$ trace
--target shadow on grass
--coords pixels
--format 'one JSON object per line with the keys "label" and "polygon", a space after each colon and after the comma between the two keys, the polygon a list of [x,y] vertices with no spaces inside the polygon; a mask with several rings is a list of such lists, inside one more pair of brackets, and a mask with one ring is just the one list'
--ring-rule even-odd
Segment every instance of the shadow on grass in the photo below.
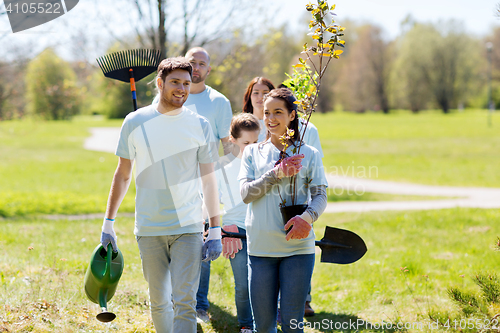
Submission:
{"label": "shadow on grass", "polygon": [[[342,314],[334,314],[326,312],[317,312],[314,317],[304,318],[304,328],[311,328],[321,332],[338,332],[347,333],[370,332],[400,332],[403,330],[390,329],[387,327],[383,327],[374,323],[373,325],[354,315]],[[210,325],[212,330],[218,333],[235,333],[239,332],[237,317],[231,314],[228,310],[213,303],[210,303],[210,308],[209,312],[211,317]],[[198,324],[197,333],[201,333],[210,331],[209,325],[204,324],[202,325]],[[282,332],[278,325],[278,333]]]}
{"label": "shadow on grass", "polygon": [[[226,333],[236,333],[240,332],[237,317],[223,307],[221,307],[214,303],[210,302],[209,313],[211,318],[210,322],[212,327],[215,332]],[[208,325],[202,324],[204,325],[197,324],[197,333],[209,332]],[[204,331],[204,327],[207,329]]]}
{"label": "shadow on grass", "polygon": [[344,314],[334,314],[326,312],[316,312],[315,316],[304,318],[304,327],[308,328],[312,328],[321,332],[333,332],[354,333],[366,331],[369,332],[396,332],[397,330],[386,327],[383,327],[377,323],[371,324],[360,318],[354,315]]}

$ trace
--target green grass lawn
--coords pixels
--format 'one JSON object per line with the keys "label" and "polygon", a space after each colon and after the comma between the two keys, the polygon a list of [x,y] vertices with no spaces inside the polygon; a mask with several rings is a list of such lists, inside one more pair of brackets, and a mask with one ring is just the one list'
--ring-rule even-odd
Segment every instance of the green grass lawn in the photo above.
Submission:
{"label": "green grass lawn", "polygon": [[327,191],[327,196],[328,202],[358,201],[408,201],[431,200],[437,200],[450,199],[450,197],[436,196],[430,196],[408,195],[396,195],[381,193],[364,192],[356,194],[355,192],[341,191],[337,190],[335,191]]}
{"label": "green grass lawn", "polygon": [[[319,130],[325,155],[324,162],[326,171],[334,174],[427,184],[500,187],[500,174],[497,169],[500,164],[500,115],[493,115],[493,127],[487,127],[486,112],[469,112],[444,115],[437,113],[425,113],[417,115],[402,113],[388,115],[378,114],[366,114],[362,115],[341,113],[315,114],[312,119]],[[117,164],[117,157],[112,154],[84,150],[82,146],[90,127],[109,126],[119,127],[122,120],[104,120],[96,121],[88,117],[80,117],[70,122],[20,121],[5,121],[0,123],[0,175],[0,215],[5,217],[38,214],[72,214],[104,212],[113,172]],[[342,195],[330,197],[332,201],[351,200],[391,200],[391,196],[370,195]],[[133,191],[129,191],[120,209],[121,212],[134,212]]]}
{"label": "green grass lawn", "polygon": [[[103,126],[120,126],[121,121],[93,121],[86,119],[72,122],[16,121],[0,122],[0,176],[0,216],[8,217],[35,214],[72,214],[104,212],[113,174],[119,158],[109,153],[88,151],[83,149],[83,142],[90,134],[87,128]],[[121,207],[121,212],[134,212],[134,190],[127,195]]]}
{"label": "green grass lawn", "polygon": [[[350,265],[337,265],[319,262],[318,254],[312,281],[312,304],[318,314],[309,321],[311,328],[324,321],[336,323],[363,320],[375,323],[386,322],[425,323],[429,309],[454,312],[455,308],[446,295],[447,287],[462,286],[466,289],[475,289],[472,279],[475,272],[482,270],[494,271],[498,266],[500,254],[493,252],[496,236],[500,234],[500,210],[462,209],[432,211],[325,214],[315,225],[316,239],[322,238],[325,225],[335,226],[353,231],[362,236],[368,246],[368,252],[360,261]],[[83,286],[84,276],[92,251],[99,242],[101,219],[75,221],[62,220],[50,221],[37,219],[9,220],[1,222],[0,247],[0,331],[17,332],[153,332],[147,301],[147,285],[142,275],[140,259],[133,232],[133,218],[121,218],[116,223],[119,246],[125,257],[125,268],[116,293],[109,305],[109,310],[117,314],[117,319],[110,324],[103,324],[94,319],[100,308],[85,297]],[[210,295],[212,323],[199,325],[199,332],[237,332],[237,325],[232,276],[229,261],[221,257],[212,264]],[[326,332],[330,330],[322,329],[306,329],[306,332]]]}
{"label": "green grass lawn", "polygon": [[[147,301],[147,285],[142,276],[139,254],[133,234],[133,217],[119,218],[116,227],[120,247],[125,256],[126,268],[117,292],[109,308],[119,316],[112,324],[101,324],[94,319],[99,307],[86,299],[83,289],[83,279],[90,255],[99,241],[102,219],[94,219],[75,221],[42,219],[38,214],[64,214],[103,213],[117,159],[113,154],[87,151],[82,148],[89,127],[120,126],[121,121],[95,121],[90,118],[78,118],[70,122],[0,121],[0,215],[0,228],[0,332],[153,332]],[[331,265],[317,262],[312,281],[313,305],[318,315],[308,325],[320,327],[306,332],[325,332],[330,331],[317,325],[323,322],[341,323],[347,320],[424,322],[429,308],[452,312],[455,308],[446,295],[446,289],[455,285],[474,290],[471,278],[479,270],[495,270],[500,258],[492,250],[496,238],[500,233],[500,210],[450,209],[427,211],[325,214],[315,225],[317,240],[322,237],[325,225],[349,229],[364,237],[369,250],[364,258],[352,265]],[[500,187],[500,130],[500,115],[493,116],[493,127],[487,127],[486,112],[466,112],[443,115],[438,113],[408,114],[315,114],[312,120],[321,133],[325,165],[330,172],[379,179],[438,185]],[[200,332],[238,332],[231,272],[228,260],[221,258],[213,263],[210,294],[212,322],[198,327]],[[430,198],[365,193],[359,196],[346,195],[330,196],[329,201],[356,200],[414,200]],[[134,212],[134,188],[132,184],[119,212]],[[359,331],[382,331],[364,329]]]}
{"label": "green grass lawn", "polygon": [[483,111],[469,111],[444,115],[440,113],[429,113],[417,114],[401,113],[385,115],[379,113],[373,114],[352,114],[346,113],[314,114],[311,120],[318,128],[325,157],[324,162],[327,172],[339,175],[437,185],[500,187],[500,174],[497,169],[500,164],[500,113],[493,115],[492,127],[487,126],[487,113]]}

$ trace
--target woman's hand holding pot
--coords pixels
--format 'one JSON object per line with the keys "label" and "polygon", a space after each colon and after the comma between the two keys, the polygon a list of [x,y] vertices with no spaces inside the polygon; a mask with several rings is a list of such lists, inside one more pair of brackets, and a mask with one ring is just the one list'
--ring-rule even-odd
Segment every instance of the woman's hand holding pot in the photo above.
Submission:
{"label": "woman's hand holding pot", "polygon": [[289,220],[284,227],[285,231],[286,230],[292,226],[294,226],[292,228],[286,236],[286,240],[288,241],[291,239],[302,239],[308,237],[311,229],[312,229],[312,225],[297,215]]}

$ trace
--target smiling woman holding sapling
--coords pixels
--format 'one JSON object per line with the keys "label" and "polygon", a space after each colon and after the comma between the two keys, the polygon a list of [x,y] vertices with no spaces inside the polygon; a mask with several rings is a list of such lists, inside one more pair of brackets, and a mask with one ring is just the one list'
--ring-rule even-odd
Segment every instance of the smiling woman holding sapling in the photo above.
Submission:
{"label": "smiling woman holding sapling", "polygon": [[[326,189],[327,185],[320,154],[316,149],[300,142],[299,137],[296,99],[288,88],[273,89],[264,99],[264,122],[268,132],[267,139],[262,143],[250,145],[244,150],[239,177],[243,202],[249,204],[246,220],[249,261],[250,295],[257,332],[276,332],[278,294],[281,290],[281,316],[283,332],[298,332],[290,326],[291,320],[302,321],[305,302],[314,265],[315,239],[312,224],[325,209],[327,202]],[[306,210],[291,218],[284,224],[279,207],[292,201],[298,204],[307,204],[310,194],[311,200]],[[300,149],[300,154],[294,154]],[[290,191],[294,186],[296,191]]]}

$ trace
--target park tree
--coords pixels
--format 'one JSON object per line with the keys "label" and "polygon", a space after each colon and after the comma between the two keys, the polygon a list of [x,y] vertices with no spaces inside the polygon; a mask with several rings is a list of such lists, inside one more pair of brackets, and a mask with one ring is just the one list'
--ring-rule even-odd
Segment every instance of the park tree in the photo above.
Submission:
{"label": "park tree", "polygon": [[432,25],[427,27],[426,43],[421,45],[426,51],[418,62],[418,66],[422,71],[426,82],[433,96],[435,101],[444,113],[448,113],[451,107],[455,107],[462,101],[461,99],[467,91],[467,84],[471,78],[474,65],[470,60],[471,57],[469,49],[464,47],[464,45],[471,45],[473,40],[464,32],[462,27],[453,21],[449,21],[437,26]]}
{"label": "park tree", "polygon": [[13,115],[9,111],[7,104],[8,100],[12,97],[13,92],[13,88],[11,84],[4,78],[8,78],[10,73],[10,67],[8,63],[0,62],[0,120],[4,120],[13,118]]}
{"label": "park tree", "polygon": [[359,112],[364,112],[371,109],[380,109],[385,112],[389,112],[388,95],[387,89],[391,58],[389,52],[388,44],[383,38],[381,28],[369,24],[358,26],[352,23],[344,23],[344,25],[349,26],[350,34],[349,44],[346,48],[346,52],[336,85],[335,90],[344,109]]}
{"label": "park tree", "polygon": [[32,53],[33,45],[30,41],[26,43],[19,43],[13,44],[9,43],[2,48],[0,58],[4,59],[0,63],[0,120],[5,120],[17,118],[21,118],[26,114],[25,87],[25,79],[26,69],[28,64],[35,55]]}
{"label": "park tree", "polygon": [[76,76],[69,64],[59,57],[56,54],[50,47],[41,53],[30,62],[27,67],[25,80],[26,84],[26,100],[28,112],[32,115],[36,115],[48,120],[54,120],[69,119],[80,111],[80,105],[79,90],[76,85]]}
{"label": "park tree", "polygon": [[[244,28],[252,22],[258,21],[258,3],[241,0],[226,1],[222,0],[181,0],[177,1],[157,0],[118,0],[115,5],[128,9],[120,13],[129,17],[129,21],[136,35],[136,41],[141,48],[151,48],[161,50],[163,57],[184,54],[193,46],[205,46],[210,43],[230,35],[232,30]],[[128,46],[129,43],[119,37],[112,28],[108,27],[108,30],[115,39]]]}
{"label": "park tree", "polygon": [[462,26],[453,21],[449,21],[438,24],[423,24],[415,23],[397,42],[397,55],[391,80],[391,87],[392,95],[399,105],[410,108],[414,113],[431,105],[437,105],[444,113],[448,113],[451,108],[467,104],[469,96],[477,90],[478,77],[475,69],[481,62],[479,51],[474,47],[464,47],[474,45],[476,42],[464,32]]}
{"label": "park tree", "polygon": [[246,35],[238,31],[233,34],[232,38],[217,41],[206,48],[212,55],[211,64],[212,70],[207,79],[208,84],[225,95],[231,102],[234,112],[241,111],[244,92],[248,84],[254,77],[263,76],[271,80],[276,87],[286,79],[285,72],[290,72],[293,59],[299,54],[302,46],[289,31],[286,25],[278,28],[271,28],[252,43],[248,42]]}
{"label": "park tree", "polygon": [[380,109],[385,113],[389,113],[388,85],[390,72],[392,63],[392,56],[390,43],[383,38],[382,28],[375,26],[369,30],[369,37],[366,42],[368,44],[368,48],[371,50],[371,54],[368,60],[370,65],[373,78],[373,92],[376,103],[376,109]]}
{"label": "park tree", "polygon": [[0,120],[8,120],[23,117],[25,111],[24,92],[24,84],[23,79],[25,71],[25,63],[22,61],[15,61],[11,62],[0,62]]}
{"label": "park tree", "polygon": [[[92,114],[102,114],[111,119],[124,118],[131,112],[134,111],[130,86],[129,82],[124,82],[106,77],[102,73],[101,69],[94,67],[94,71],[91,75],[91,79],[88,82],[89,109],[85,112]],[[152,101],[156,94],[154,80],[156,76],[156,71],[136,82],[137,104],[139,108],[149,105]],[[119,45],[115,44],[107,50],[107,54],[115,53],[119,49]]]}
{"label": "park tree", "polygon": [[[496,109],[500,107],[500,28],[495,28],[489,37],[488,35],[484,44],[485,45],[487,41],[492,43],[491,54],[491,67],[492,89],[492,100]],[[483,94],[483,102],[481,103],[481,107],[488,107],[487,93],[488,86],[484,85],[485,90]],[[488,51],[485,46],[483,47],[481,47],[482,52],[484,61],[487,63],[489,55],[488,56]],[[485,66],[483,75],[485,83],[488,79],[488,74],[489,68]]]}
{"label": "park tree", "polygon": [[421,68],[424,65],[419,62],[426,56],[427,48],[417,46],[421,45],[425,45],[429,34],[437,33],[427,25],[413,24],[411,28],[395,42],[396,56],[390,78],[390,93],[392,103],[399,108],[409,109],[415,113],[428,107],[431,94],[430,90],[423,72]]}
{"label": "park tree", "polygon": [[287,26],[282,26],[279,28],[270,29],[261,39],[263,41],[262,46],[262,56],[260,59],[263,65],[262,72],[264,76],[272,81],[278,87],[286,78],[285,73],[290,72],[293,64],[297,60],[302,48],[303,43],[297,42],[295,37],[290,32]]}
{"label": "park tree", "polygon": [[[96,71],[92,76],[92,85],[88,93],[91,99],[89,108],[87,112],[91,114],[102,114],[111,119],[121,118],[125,117],[134,110],[130,88],[130,84],[116,80],[111,79],[104,77],[100,71]],[[149,105],[152,101],[156,94],[155,90],[154,79],[157,73],[155,72],[136,83],[137,103],[139,108]]]}

